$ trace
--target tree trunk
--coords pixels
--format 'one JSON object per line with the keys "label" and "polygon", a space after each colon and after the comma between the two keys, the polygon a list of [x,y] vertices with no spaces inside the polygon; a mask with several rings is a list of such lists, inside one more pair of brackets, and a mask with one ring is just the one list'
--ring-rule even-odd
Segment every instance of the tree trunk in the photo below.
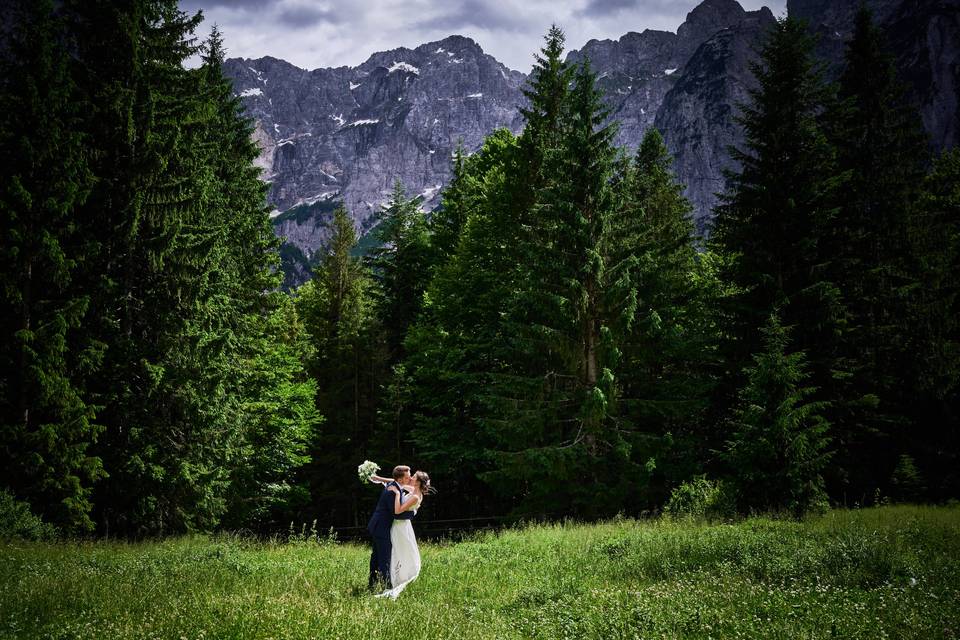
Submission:
{"label": "tree trunk", "polygon": [[[27,378],[28,365],[27,360],[27,349],[21,345],[20,354],[20,370],[19,375],[20,389],[19,398],[22,414],[25,433],[29,433],[30,425],[30,394],[28,389]],[[21,312],[21,326],[25,332],[30,333],[32,322],[31,310],[32,300],[32,276],[33,256],[28,254],[26,260],[24,272],[23,297]]]}

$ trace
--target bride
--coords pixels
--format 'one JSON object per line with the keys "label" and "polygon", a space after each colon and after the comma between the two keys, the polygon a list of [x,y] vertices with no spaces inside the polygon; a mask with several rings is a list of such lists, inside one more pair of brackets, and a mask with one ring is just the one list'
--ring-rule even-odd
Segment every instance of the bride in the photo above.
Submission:
{"label": "bride", "polygon": [[[394,519],[390,533],[392,550],[390,566],[390,576],[392,588],[376,596],[394,599],[419,575],[421,564],[420,555],[414,531],[410,520]],[[399,514],[409,510],[415,511],[422,503],[424,495],[430,492],[431,487],[429,475],[423,471],[418,471],[410,477],[411,484],[402,487],[410,492],[404,496],[394,485],[387,489],[395,494],[394,513]]]}

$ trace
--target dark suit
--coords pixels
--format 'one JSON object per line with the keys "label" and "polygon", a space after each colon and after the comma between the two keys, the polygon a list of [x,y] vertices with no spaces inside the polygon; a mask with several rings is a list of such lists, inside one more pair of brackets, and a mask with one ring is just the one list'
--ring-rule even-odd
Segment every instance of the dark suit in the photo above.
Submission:
{"label": "dark suit", "polygon": [[[396,480],[385,485],[367,527],[372,539],[372,549],[368,587],[372,589],[378,580],[390,585],[390,564],[392,549],[390,537],[390,530],[394,519],[412,519],[415,514],[411,511],[407,511],[400,514],[394,514],[395,494],[387,489],[392,485],[400,488]],[[404,494],[407,491],[400,489]]]}

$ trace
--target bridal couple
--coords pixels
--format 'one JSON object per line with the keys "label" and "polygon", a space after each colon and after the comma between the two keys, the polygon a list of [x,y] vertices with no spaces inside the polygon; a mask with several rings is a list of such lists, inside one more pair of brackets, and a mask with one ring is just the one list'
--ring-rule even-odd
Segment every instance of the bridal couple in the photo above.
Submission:
{"label": "bridal couple", "polygon": [[400,465],[394,468],[392,479],[371,475],[369,481],[383,485],[383,490],[368,525],[373,547],[370,561],[369,588],[373,591],[381,585],[389,585],[389,589],[376,596],[395,599],[420,573],[420,554],[411,521],[422,502],[424,495],[431,491],[430,478],[426,472],[418,471],[411,475],[409,466]]}

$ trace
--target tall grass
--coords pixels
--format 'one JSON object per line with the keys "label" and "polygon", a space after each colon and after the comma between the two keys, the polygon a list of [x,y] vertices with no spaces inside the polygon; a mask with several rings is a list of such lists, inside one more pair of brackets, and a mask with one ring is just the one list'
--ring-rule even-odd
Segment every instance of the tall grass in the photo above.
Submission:
{"label": "tall grass", "polygon": [[463,542],[422,545],[422,575],[394,602],[375,599],[365,593],[368,552],[364,546],[310,540],[293,544],[257,543],[231,536],[180,538],[151,543],[7,543],[0,547],[0,638],[429,638],[956,638],[960,633],[960,508],[899,506],[855,511],[836,511],[801,523],[755,518],[731,525],[666,520],[544,525],[484,534]]}

